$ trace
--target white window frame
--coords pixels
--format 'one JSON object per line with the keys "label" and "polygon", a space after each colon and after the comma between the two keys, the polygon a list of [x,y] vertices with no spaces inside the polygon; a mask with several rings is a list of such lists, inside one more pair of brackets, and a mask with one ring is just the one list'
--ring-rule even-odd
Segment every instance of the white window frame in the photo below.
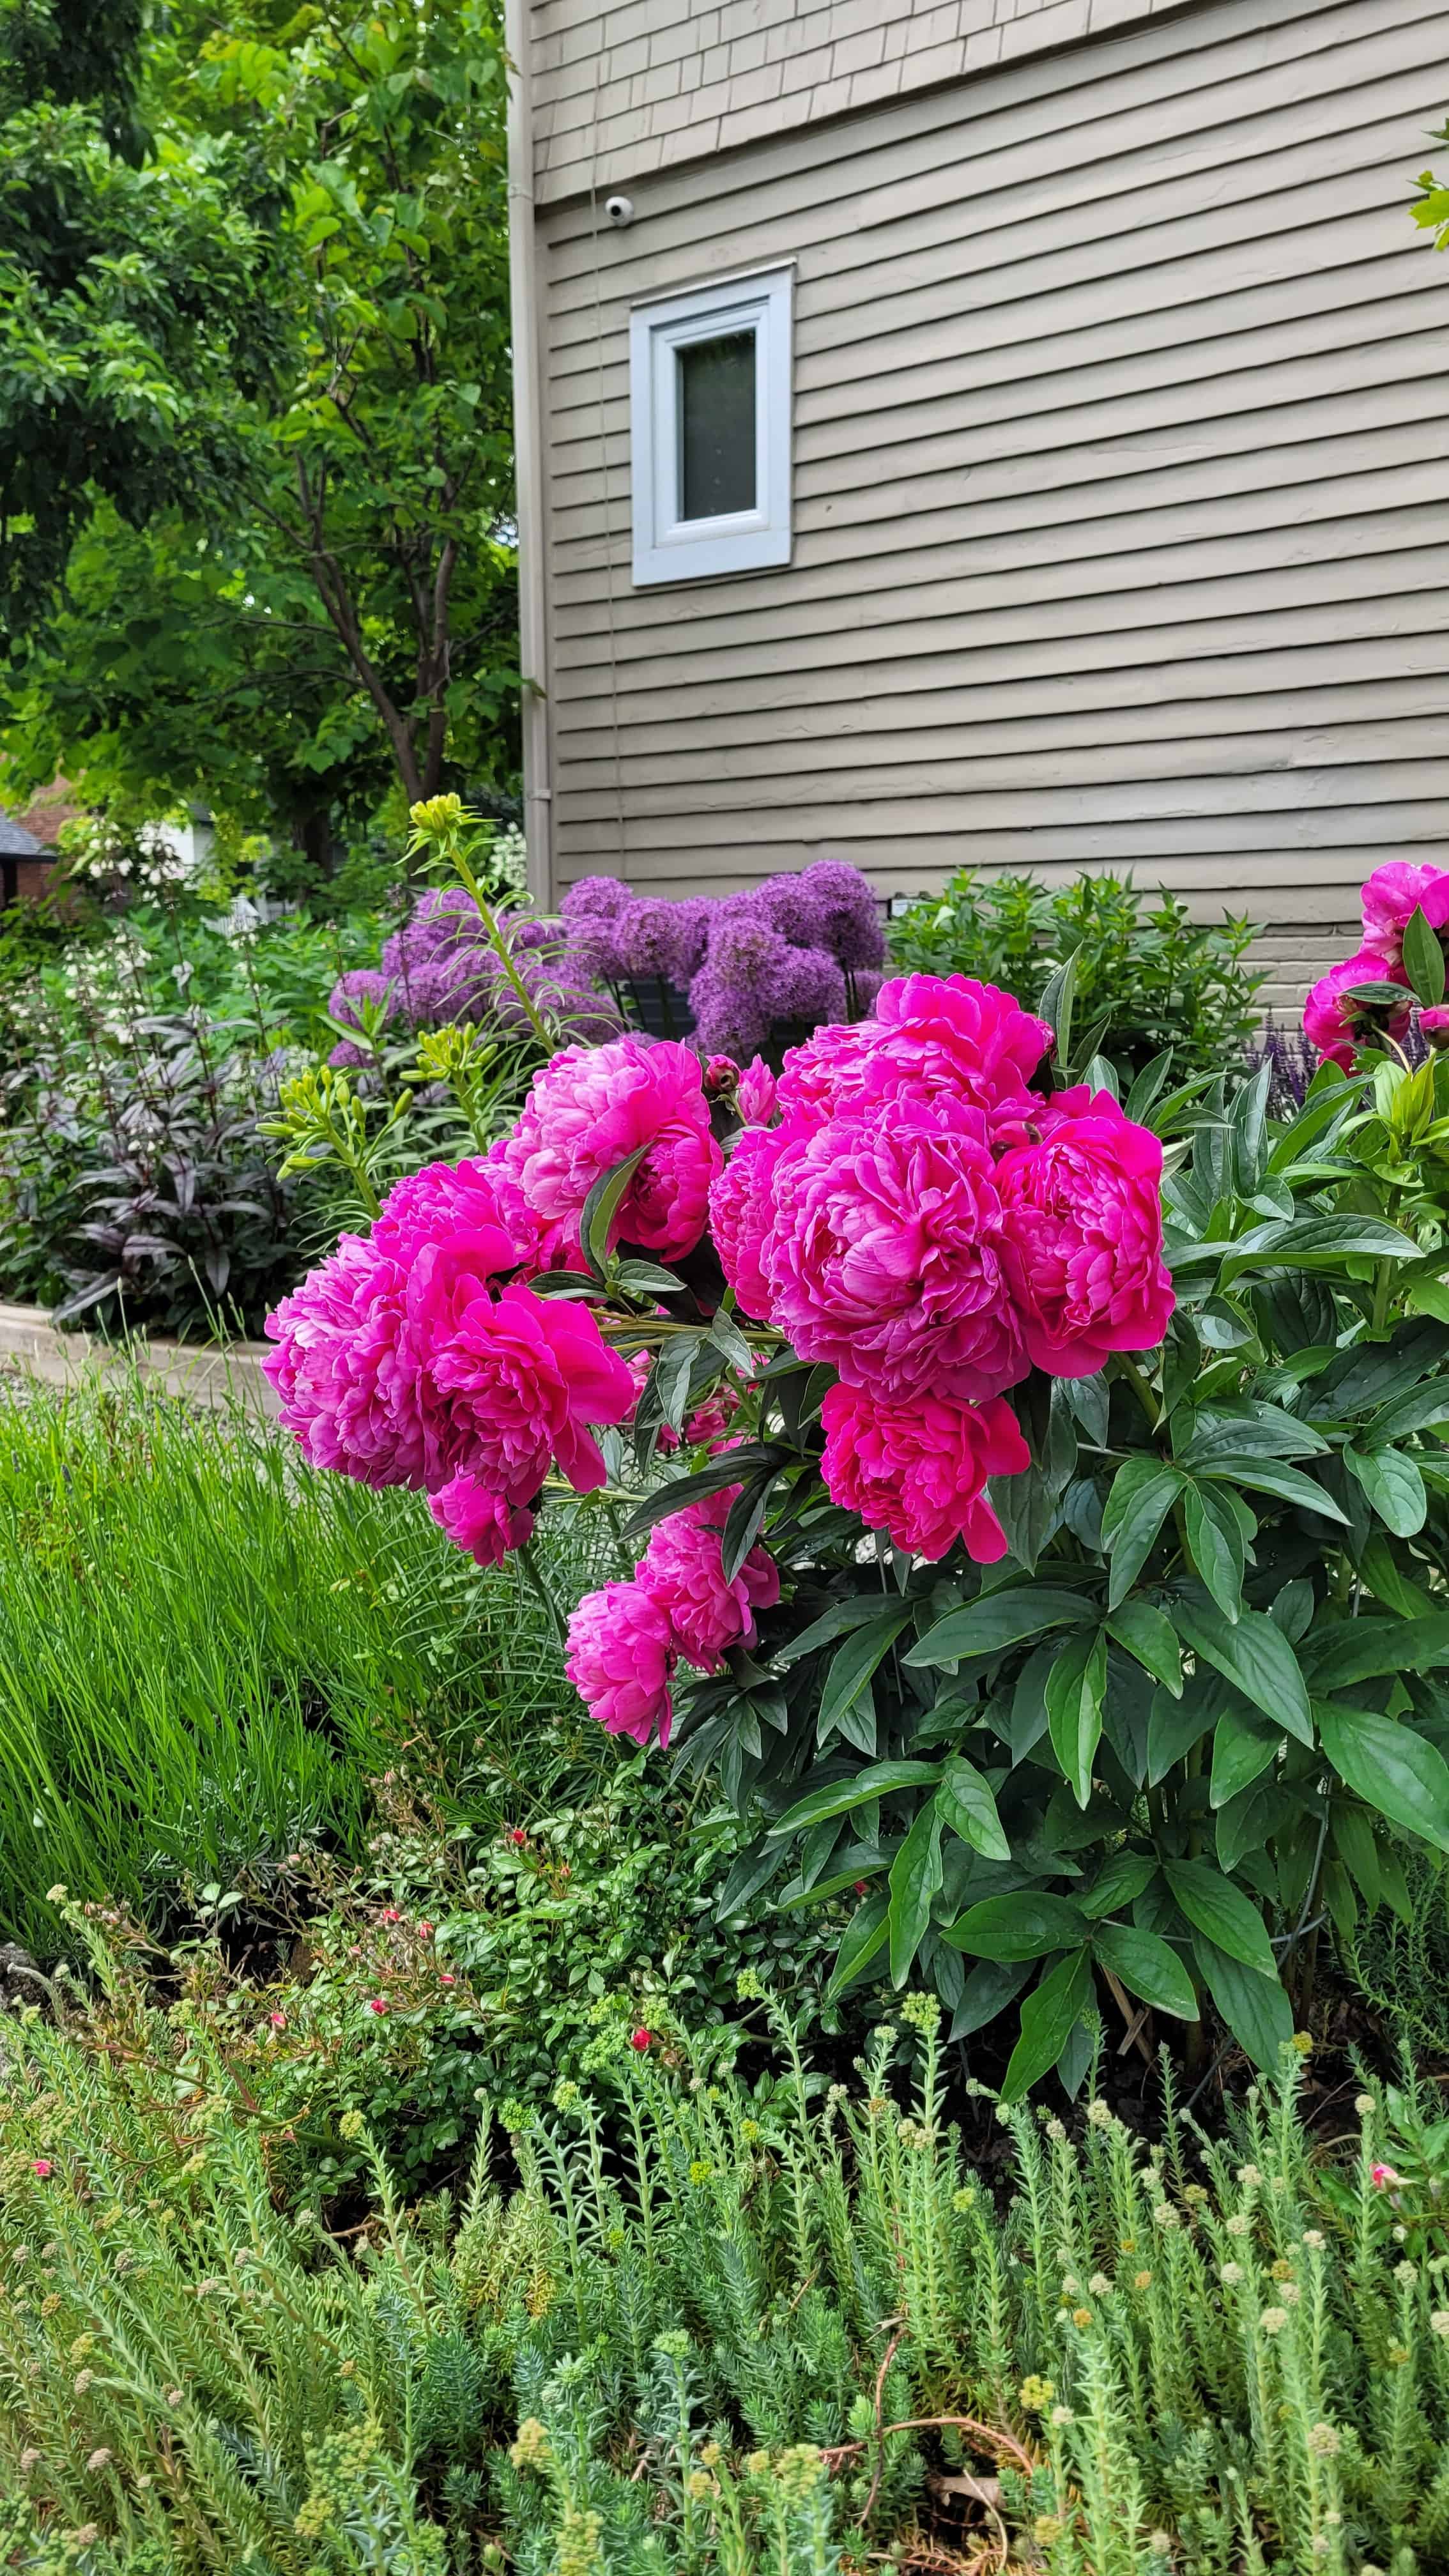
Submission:
{"label": "white window frame", "polygon": [[[636,587],[725,575],[789,564],[792,548],[791,448],[793,262],[635,305],[630,323],[633,580]],[[682,346],[752,328],[756,339],[756,508],[704,519],[684,520],[680,514],[680,435],[677,352]]]}

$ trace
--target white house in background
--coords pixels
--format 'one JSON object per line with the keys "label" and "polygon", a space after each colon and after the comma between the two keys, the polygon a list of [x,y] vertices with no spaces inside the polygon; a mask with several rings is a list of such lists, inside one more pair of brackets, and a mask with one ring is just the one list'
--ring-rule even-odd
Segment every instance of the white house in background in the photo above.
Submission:
{"label": "white house in background", "polygon": [[1049,881],[1098,864],[1180,890],[1203,916],[1252,911],[1285,999],[1316,959],[1342,953],[1361,876],[1387,857],[1444,850],[1449,639],[1442,613],[1449,414],[1427,396],[1449,353],[1449,272],[1410,223],[1410,185],[1449,100],[1440,0],[936,0],[512,0],[515,333],[518,405],[532,871],[541,892],[600,869],[667,891],[738,884],[826,853],[855,859],[887,893],[915,893],[964,861],[1034,870]]}

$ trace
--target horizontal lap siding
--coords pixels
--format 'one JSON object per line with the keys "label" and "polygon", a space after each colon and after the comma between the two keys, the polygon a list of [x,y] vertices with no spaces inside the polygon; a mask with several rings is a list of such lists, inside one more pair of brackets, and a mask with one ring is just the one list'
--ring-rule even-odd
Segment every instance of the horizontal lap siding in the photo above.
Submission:
{"label": "horizontal lap siding", "polygon": [[[1391,854],[1436,855],[1445,842],[1447,646],[1437,637],[1449,432],[1422,395],[1449,355],[1449,280],[1407,220],[1407,181],[1445,104],[1441,15],[1418,0],[1349,0],[1328,9],[1214,0],[1169,22],[638,185],[632,229],[598,234],[586,207],[544,218],[555,849],[560,882],[603,868],[664,892],[737,885],[822,854],[850,856],[889,894],[914,893],[965,861],[1059,877],[1111,865],[1181,893],[1204,918],[1242,910],[1259,920],[1275,1008],[1340,939],[1362,873]],[[626,347],[632,299],[785,257],[797,262],[795,562],[785,571],[635,593],[630,580]]]}

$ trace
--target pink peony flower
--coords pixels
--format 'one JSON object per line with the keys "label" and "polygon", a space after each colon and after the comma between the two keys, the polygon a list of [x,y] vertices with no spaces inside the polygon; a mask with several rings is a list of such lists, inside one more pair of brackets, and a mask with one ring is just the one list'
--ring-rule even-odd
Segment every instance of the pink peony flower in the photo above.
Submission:
{"label": "pink peony flower", "polygon": [[869,1527],[885,1530],[898,1546],[931,1562],[943,1557],[959,1536],[976,1563],[994,1563],[1006,1553],[1006,1536],[986,1496],[987,1477],[1017,1474],[1031,1466],[1030,1452],[1010,1406],[1002,1398],[974,1406],[927,1393],[908,1406],[883,1405],[842,1382],[827,1391],[820,1414],[827,1437],[821,1469],[833,1501],[857,1512]]}
{"label": "pink peony flower", "polygon": [[512,1506],[532,1503],[553,1458],[577,1492],[590,1491],[605,1481],[605,1462],[587,1426],[623,1420],[637,1394],[629,1368],[604,1342],[593,1314],[576,1303],[541,1298],[523,1286],[508,1287],[497,1297],[461,1293],[450,1263],[474,1238],[459,1238],[456,1244],[431,1247],[419,1256],[408,1291],[409,1333],[427,1355],[427,1378],[447,1412],[452,1467],[466,1467],[480,1484]]}
{"label": "pink peony flower", "polygon": [[[1379,955],[1366,948],[1334,967],[1310,990],[1303,1015],[1304,1033],[1324,1058],[1351,1072],[1359,1046],[1369,1041],[1383,1026],[1394,1040],[1401,1040],[1409,1027],[1410,1013],[1407,978],[1401,965],[1390,965]],[[1349,988],[1387,982],[1404,987],[1406,997],[1402,1007],[1385,1011],[1372,1004],[1354,1003],[1344,998]]]}
{"label": "pink peony flower", "polygon": [[1362,888],[1363,941],[1361,955],[1378,957],[1382,964],[1395,968],[1402,964],[1403,932],[1416,908],[1422,907],[1431,927],[1442,930],[1449,924],[1449,874],[1431,864],[1395,861],[1373,871]]}
{"label": "pink peony flower", "polygon": [[540,1224],[517,1184],[496,1160],[432,1164],[396,1183],[385,1200],[371,1235],[372,1248],[408,1268],[426,1246],[443,1242],[457,1233],[501,1235],[494,1272],[500,1276],[520,1268],[539,1269]]}
{"label": "pink peony flower", "polygon": [[736,1094],[738,1113],[745,1126],[764,1126],[774,1115],[776,1096],[776,1080],[764,1059],[757,1054],[739,1075]]}
{"label": "pink peony flower", "polygon": [[722,1565],[722,1533],[729,1509],[741,1489],[736,1485],[685,1508],[655,1526],[635,1578],[667,1615],[679,1652],[701,1671],[715,1672],[729,1646],[750,1642],[755,1633],[754,1609],[771,1606],[779,1599],[781,1581],[774,1561],[762,1546],[753,1547],[733,1581],[725,1582]]}
{"label": "pink peony flower", "polygon": [[787,1052],[777,1094],[781,1117],[814,1123],[888,1102],[908,1101],[935,1108],[951,1100],[982,1113],[993,1135],[1032,1118],[1041,1104],[1028,1083],[1052,1045],[1050,1026],[1025,1012],[1009,993],[966,977],[919,974],[887,981],[876,996],[874,1017],[849,1026],[818,1029],[804,1045]]}
{"label": "pink peony flower", "polygon": [[435,1522],[452,1542],[486,1568],[500,1564],[509,1552],[528,1543],[535,1520],[531,1510],[509,1502],[483,1484],[475,1474],[464,1469],[430,1498],[429,1507]]}
{"label": "pink peony flower", "polygon": [[266,1317],[266,1329],[279,1346],[263,1359],[264,1372],[280,1393],[282,1420],[311,1462],[373,1486],[425,1484],[436,1466],[439,1426],[425,1418],[416,1357],[405,1336],[407,1274],[400,1265],[357,1236],[343,1235],[336,1250]]}
{"label": "pink peony flower", "polygon": [[1150,1132],[1127,1119],[1111,1095],[1078,1086],[1056,1096],[1040,1115],[1040,1141],[1008,1151],[997,1168],[1004,1252],[1011,1291],[1021,1317],[1030,1362],[1062,1378],[1093,1375],[1110,1353],[1154,1348],[1163,1339],[1176,1299],[1162,1256],[1161,1144]]}
{"label": "pink peony flower", "polygon": [[594,1718],[613,1734],[627,1734],[644,1747],[655,1739],[667,1746],[672,1720],[670,1684],[676,1659],[673,1636],[667,1614],[638,1583],[614,1581],[583,1597],[569,1621],[566,1672]]}
{"label": "pink peony flower", "polygon": [[770,1288],[761,1262],[774,1217],[772,1190],[773,1173],[787,1142],[783,1131],[747,1126],[736,1141],[730,1157],[710,1189],[709,1214],[713,1240],[727,1280],[745,1314],[762,1321],[770,1314]]}
{"label": "pink peony flower", "polygon": [[686,1420],[683,1427],[683,1442],[686,1447],[708,1446],[712,1448],[722,1441],[739,1406],[740,1398],[733,1386],[723,1385],[700,1405]]}
{"label": "pink peony flower", "polygon": [[568,1266],[580,1259],[579,1222],[591,1187],[636,1150],[645,1148],[616,1215],[611,1235],[672,1260],[694,1248],[704,1228],[709,1187],[723,1160],[711,1133],[699,1059],[684,1045],[630,1033],[607,1046],[565,1049],[535,1076],[530,1094],[514,1130],[492,1156],[517,1183],[541,1223],[544,1254],[550,1264]]}
{"label": "pink peony flower", "polygon": [[1441,1005],[1421,1009],[1418,1016],[1419,1028],[1427,1043],[1435,1049],[1449,1048],[1449,1008]]}
{"label": "pink peony flower", "polygon": [[929,1391],[977,1402],[999,1394],[1025,1375],[1028,1364],[1001,1262],[995,1169],[982,1113],[953,1101],[934,1113],[903,1099],[884,1117],[842,1116],[802,1134],[786,1126],[772,1178],[773,1221],[757,1256],[770,1292],[769,1317],[804,1359],[831,1362],[865,1392],[895,1405]]}

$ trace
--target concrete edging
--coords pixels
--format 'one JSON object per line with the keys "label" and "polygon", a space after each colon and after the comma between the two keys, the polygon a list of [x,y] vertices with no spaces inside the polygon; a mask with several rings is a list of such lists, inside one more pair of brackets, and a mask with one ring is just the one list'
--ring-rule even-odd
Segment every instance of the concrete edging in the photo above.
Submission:
{"label": "concrete edging", "polygon": [[136,1374],[155,1380],[166,1390],[217,1411],[236,1406],[276,1419],[280,1400],[259,1365],[268,1345],[248,1342],[222,1347],[207,1347],[137,1339],[120,1348],[85,1332],[58,1330],[45,1309],[0,1303],[0,1367],[14,1364],[44,1383],[66,1386]]}

